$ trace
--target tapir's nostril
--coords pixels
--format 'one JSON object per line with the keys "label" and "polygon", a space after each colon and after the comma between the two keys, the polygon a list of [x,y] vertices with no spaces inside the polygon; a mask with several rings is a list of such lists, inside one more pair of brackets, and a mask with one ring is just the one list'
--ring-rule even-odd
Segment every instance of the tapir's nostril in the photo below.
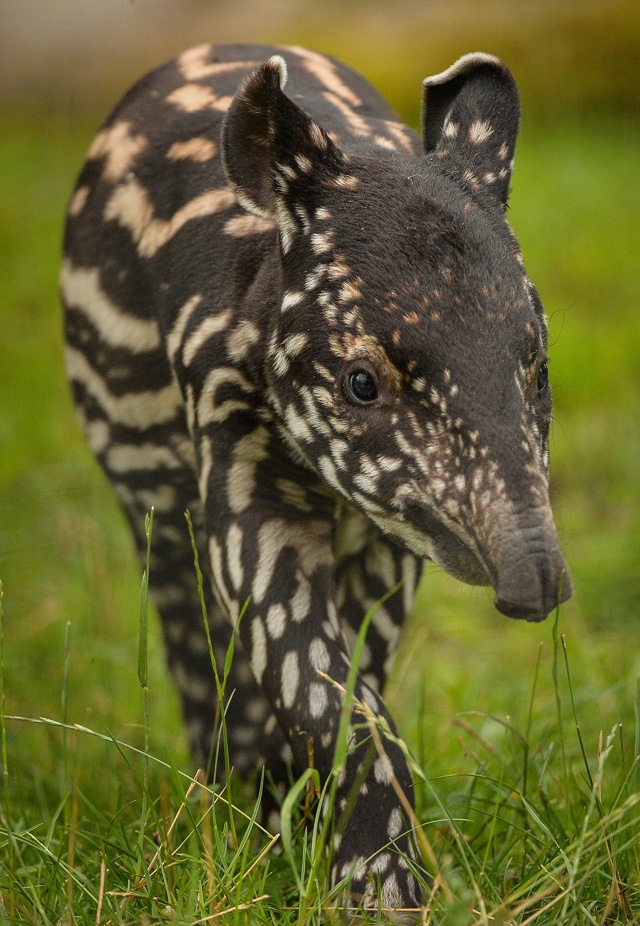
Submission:
{"label": "tapir's nostril", "polygon": [[573,586],[566,567],[563,562],[561,567],[553,571],[553,578],[545,568],[532,580],[523,570],[520,577],[514,569],[505,584],[498,584],[496,597],[494,603],[497,610],[509,617],[535,622],[542,621],[549,614],[573,595]]}
{"label": "tapir's nostril", "polygon": [[549,612],[537,602],[533,602],[513,601],[506,597],[496,596],[494,603],[497,610],[506,616],[518,619],[523,619],[532,622],[538,622],[544,620]]}

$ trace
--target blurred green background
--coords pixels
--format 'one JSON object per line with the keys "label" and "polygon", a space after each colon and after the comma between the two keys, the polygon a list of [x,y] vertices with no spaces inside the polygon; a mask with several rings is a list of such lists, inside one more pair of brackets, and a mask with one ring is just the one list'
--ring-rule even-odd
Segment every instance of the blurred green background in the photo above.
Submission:
{"label": "blurred green background", "polygon": [[[61,717],[66,627],[70,624],[68,715],[71,720],[131,738],[140,735],[128,727],[141,718],[136,673],[139,575],[125,523],[76,426],[64,376],[57,279],[64,208],[87,148],[100,122],[133,80],[160,61],[203,41],[250,41],[301,44],[339,56],[374,83],[409,123],[418,126],[421,80],[470,51],[483,50],[503,57],[516,75],[522,94],[523,128],[517,152],[510,217],[550,318],[555,417],[552,438],[553,501],[562,543],[577,593],[560,614],[573,656],[576,688],[593,732],[619,721],[634,729],[635,694],[640,668],[640,313],[638,303],[640,116],[640,4],[635,0],[492,0],[488,2],[234,2],[183,0],[0,0],[0,85],[0,576],[4,589],[5,710],[8,714]],[[490,593],[463,587],[434,570],[428,572],[398,660],[389,701],[413,747],[420,741],[436,769],[450,762],[451,722],[457,711],[477,710],[524,718],[540,641],[550,653],[551,622],[535,627],[512,623],[493,610]],[[152,642],[152,729],[156,748],[184,757],[184,742],[156,628]],[[10,722],[8,730],[11,761],[29,765],[36,779],[55,766],[60,740],[45,728]],[[418,718],[416,705],[427,697],[430,709]],[[548,657],[541,674],[550,680]]]}

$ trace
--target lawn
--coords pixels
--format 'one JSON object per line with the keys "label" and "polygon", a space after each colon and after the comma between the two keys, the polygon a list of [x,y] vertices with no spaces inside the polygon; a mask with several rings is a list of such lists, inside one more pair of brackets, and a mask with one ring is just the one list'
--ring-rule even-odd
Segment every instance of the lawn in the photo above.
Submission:
{"label": "lawn", "polygon": [[[489,592],[463,587],[434,569],[427,573],[401,647],[387,699],[416,763],[418,802],[435,889],[425,921],[441,924],[607,924],[640,922],[640,699],[640,322],[637,293],[638,215],[630,206],[640,155],[637,126],[623,120],[577,116],[524,126],[517,156],[510,216],[550,317],[555,417],[552,440],[553,499],[561,541],[577,588],[575,598],[541,626],[510,622],[493,609]],[[0,576],[3,592],[3,788],[0,794],[0,923],[288,923],[315,922],[324,892],[320,834],[296,830],[279,855],[251,819],[252,803],[236,782],[220,799],[189,779],[193,775],[155,621],[150,626],[148,714],[138,676],[140,577],[124,521],[75,424],[62,366],[61,323],[56,291],[62,216],[74,178],[99,118],[55,113],[3,114],[0,138],[0,293]],[[150,760],[141,755],[148,733]]]}

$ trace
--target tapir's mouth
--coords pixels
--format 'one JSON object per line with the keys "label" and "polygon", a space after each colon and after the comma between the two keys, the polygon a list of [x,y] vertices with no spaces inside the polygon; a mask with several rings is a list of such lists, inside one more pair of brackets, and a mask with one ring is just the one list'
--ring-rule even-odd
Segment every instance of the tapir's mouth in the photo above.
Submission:
{"label": "tapir's mouth", "polygon": [[482,586],[495,585],[491,575],[479,555],[453,533],[446,529],[434,540],[431,555],[432,560],[449,574],[463,583],[476,586]]}
{"label": "tapir's mouth", "polygon": [[484,586],[495,585],[491,573],[480,556],[452,530],[445,525],[426,508],[409,503],[405,511],[405,516],[421,533],[429,538],[428,558],[455,578],[467,584]]}
{"label": "tapir's mouth", "polygon": [[551,517],[539,517],[526,531],[528,543],[521,541],[516,530],[500,529],[491,536],[487,545],[469,543],[445,525],[426,508],[416,505],[409,505],[404,513],[407,518],[428,540],[428,557],[456,579],[471,585],[492,585],[496,591],[495,608],[507,616],[534,622],[540,621],[573,594],[572,583],[558,547],[557,538]]}

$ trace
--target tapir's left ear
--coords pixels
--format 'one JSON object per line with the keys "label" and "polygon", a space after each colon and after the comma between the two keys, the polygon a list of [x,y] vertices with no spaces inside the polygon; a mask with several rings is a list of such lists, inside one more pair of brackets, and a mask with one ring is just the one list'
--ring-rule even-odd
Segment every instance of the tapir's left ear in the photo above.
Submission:
{"label": "tapir's left ear", "polygon": [[222,158],[227,179],[239,202],[246,210],[263,217],[276,219],[285,248],[301,222],[300,215],[310,210],[318,182],[339,171],[343,156],[322,128],[282,92],[287,78],[286,62],[279,56],[274,56],[249,74],[238,90],[225,117],[222,132]]}
{"label": "tapir's left ear", "polygon": [[515,81],[509,70],[498,58],[482,53],[472,53],[464,56],[444,72],[426,79],[423,85],[423,140],[426,153],[434,152],[444,160],[450,158],[456,161],[463,179],[473,190],[486,192],[506,206],[516,141],[520,120],[519,96]]}

